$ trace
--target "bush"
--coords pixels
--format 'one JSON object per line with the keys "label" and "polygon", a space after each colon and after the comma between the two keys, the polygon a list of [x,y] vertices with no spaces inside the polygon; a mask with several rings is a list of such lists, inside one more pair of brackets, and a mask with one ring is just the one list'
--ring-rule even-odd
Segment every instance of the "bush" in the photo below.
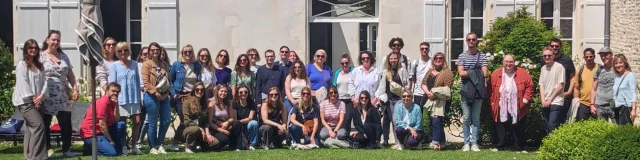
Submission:
{"label": "bush", "polygon": [[12,99],[13,89],[15,85],[15,74],[13,73],[14,69],[13,60],[13,54],[11,50],[5,44],[1,39],[0,41],[0,83],[0,99],[0,120],[8,119],[13,116],[14,111],[14,107],[12,103]]}
{"label": "bush", "polygon": [[566,125],[564,125],[555,130],[543,140],[543,144],[539,150],[538,159],[626,159],[637,159],[640,155],[640,129],[629,125],[625,126],[618,126],[602,120],[589,120]]}

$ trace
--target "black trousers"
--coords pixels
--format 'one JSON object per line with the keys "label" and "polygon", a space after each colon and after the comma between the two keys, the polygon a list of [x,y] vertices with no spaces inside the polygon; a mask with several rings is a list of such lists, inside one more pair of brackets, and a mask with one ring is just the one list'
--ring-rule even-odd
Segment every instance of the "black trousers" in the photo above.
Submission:
{"label": "black trousers", "polygon": [[[61,129],[62,151],[63,153],[69,151],[70,151],[71,144],[72,128],[71,116],[71,112],[67,111],[58,111],[57,115],[56,116],[59,125]],[[49,149],[51,148],[51,144],[50,143],[51,139],[50,132],[51,132],[50,128],[53,115],[45,114],[44,113],[43,119],[45,128],[45,134],[46,144]]]}
{"label": "black trousers", "polygon": [[509,119],[504,122],[494,122],[495,129],[494,140],[494,146],[499,149],[503,149],[506,148],[506,141],[507,133],[511,133],[514,141],[515,149],[520,150],[524,149],[525,145],[525,131],[527,123],[526,115],[520,120],[517,123],[513,124],[513,119],[511,115],[508,115]]}
{"label": "black trousers", "polygon": [[220,143],[216,146],[212,146],[214,150],[218,150],[224,148],[228,143],[230,151],[231,150],[240,149],[244,149],[240,147],[243,141],[242,138],[242,133],[243,127],[240,121],[233,121],[231,125],[230,135],[226,135],[220,132],[216,132],[212,133],[212,137],[213,135],[219,142]]}
{"label": "black trousers", "polygon": [[352,128],[352,120],[354,116],[358,116],[359,115],[358,111],[359,112],[360,107],[354,106],[351,100],[349,99],[340,99],[341,101],[345,103],[345,111],[346,111],[343,124],[342,127],[343,128],[345,129],[347,133],[351,133],[350,132]]}
{"label": "black trousers", "polygon": [[595,118],[593,114],[591,113],[590,106],[587,106],[583,104],[580,104],[576,115],[576,121],[580,121],[589,119],[594,118]]}
{"label": "black trousers", "polygon": [[632,124],[633,124],[633,122],[631,118],[630,119],[631,108],[626,106],[619,106],[621,107],[614,108],[614,112],[617,124],[621,125]]}

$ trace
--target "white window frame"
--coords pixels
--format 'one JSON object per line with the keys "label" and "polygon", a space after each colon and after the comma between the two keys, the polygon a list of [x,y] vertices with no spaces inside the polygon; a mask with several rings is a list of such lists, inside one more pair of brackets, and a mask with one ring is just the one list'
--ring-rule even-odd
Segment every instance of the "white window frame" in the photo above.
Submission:
{"label": "white window frame", "polygon": [[[373,32],[375,27],[376,32],[379,29],[378,24],[379,23],[369,23],[367,29],[367,37],[368,41],[367,44],[367,48],[366,50],[373,52],[375,55],[377,52],[376,42],[375,44],[374,42],[377,38],[377,33]],[[374,34],[376,34],[376,37],[374,37]]]}
{"label": "white window frame", "polygon": [[[472,3],[473,0],[464,0],[464,12],[463,17],[453,17],[452,11],[452,5],[448,5],[448,10],[450,11],[446,14],[450,15],[449,18],[449,24],[447,28],[448,36],[451,37],[448,41],[449,47],[448,45],[449,51],[450,52],[452,52],[452,41],[463,41],[463,51],[469,50],[466,44],[466,37],[464,36],[461,38],[453,38],[451,34],[452,34],[452,30],[450,26],[452,26],[452,20],[455,19],[460,19],[464,20],[463,30],[463,34],[465,35],[470,32],[471,32],[471,20],[476,20],[478,19],[483,20],[483,33],[477,33],[484,35],[485,31],[486,33],[486,29],[484,26],[485,16],[484,7],[486,4],[486,0],[483,0],[483,16],[481,17],[471,17]],[[450,60],[450,62],[457,62],[457,57],[452,57],[453,53],[447,54]],[[479,36],[478,41],[479,41],[483,40]],[[449,0],[449,4],[453,1]]]}
{"label": "white window frame", "polygon": [[[553,28],[558,31],[559,35],[560,34],[562,33],[560,23],[561,20],[572,20],[571,32],[571,36],[572,38],[567,38],[563,36],[560,40],[563,41],[571,41],[573,45],[574,42],[573,37],[575,36],[575,25],[576,25],[574,17],[576,17],[575,6],[576,6],[576,2],[577,1],[573,0],[573,4],[572,13],[571,17],[561,17],[561,11],[560,13],[561,5],[561,1],[559,0],[554,0],[553,3],[553,17],[542,17],[542,14],[540,18],[542,20],[549,20],[549,19],[553,20],[552,25]],[[541,7],[542,5],[542,0],[539,0],[540,4]]]}
{"label": "white window frame", "polygon": [[[136,1],[134,0],[126,0],[126,40],[129,45],[142,45],[142,33],[140,33],[140,41],[135,41],[134,43],[131,39],[131,34],[132,36],[131,29],[131,22],[140,22],[140,26],[138,27],[142,27],[142,19],[132,19],[131,16],[131,1]],[[137,0],[140,2],[140,6],[142,6],[142,0]],[[137,53],[130,53],[133,54],[139,54]],[[138,30],[142,32],[142,30],[140,29]],[[140,8],[139,8],[137,9],[142,9]],[[142,15],[142,10],[141,13]]]}

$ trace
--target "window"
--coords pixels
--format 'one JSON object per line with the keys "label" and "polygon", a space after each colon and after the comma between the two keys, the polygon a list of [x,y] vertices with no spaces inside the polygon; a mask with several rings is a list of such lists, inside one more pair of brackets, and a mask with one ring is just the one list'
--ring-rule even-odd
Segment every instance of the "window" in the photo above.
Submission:
{"label": "window", "polygon": [[330,22],[352,22],[373,23],[377,22],[378,7],[378,0],[311,0],[310,3],[312,5],[311,10],[309,13],[309,22],[319,22],[323,23]]}
{"label": "window", "polygon": [[571,46],[573,37],[572,32],[573,26],[574,0],[541,0],[541,18],[546,24],[547,28],[553,28],[557,29],[562,37],[561,40],[567,42],[569,46]]}
{"label": "window", "polygon": [[474,32],[478,35],[478,40],[481,41],[484,32],[484,1],[480,0],[452,0],[450,9],[451,13],[450,35],[451,39],[449,49],[452,62],[453,65],[460,54],[467,49],[466,43],[465,42],[466,34],[470,32]]}
{"label": "window", "polygon": [[128,0],[126,5],[127,29],[127,41],[131,47],[131,59],[136,60],[139,55],[140,51],[142,47],[141,28],[141,13],[142,9],[141,0]]}
{"label": "window", "polygon": [[360,51],[369,51],[375,54],[377,50],[376,46],[377,38],[377,32],[378,24],[376,23],[360,23],[359,27],[360,35]]}

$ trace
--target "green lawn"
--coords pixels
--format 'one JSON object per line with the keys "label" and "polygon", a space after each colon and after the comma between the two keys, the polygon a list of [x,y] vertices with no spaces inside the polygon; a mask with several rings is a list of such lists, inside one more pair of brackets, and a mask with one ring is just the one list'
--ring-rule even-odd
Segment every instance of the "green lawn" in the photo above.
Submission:
{"label": "green lawn", "polygon": [[[491,159],[489,160],[535,159],[536,153],[531,153],[523,154],[510,151],[492,152],[485,147],[481,152],[463,152],[458,149],[461,145],[457,144],[455,148],[443,151],[421,150],[410,150],[400,151],[389,149],[367,150],[339,149],[296,150],[280,149],[273,149],[266,151],[262,149],[258,149],[253,151],[234,151],[212,152],[203,152],[192,154],[187,154],[183,152],[170,152],[165,155],[132,155],[124,157],[99,157],[99,159],[133,159],[137,160],[144,159],[191,159],[195,160],[200,159],[266,159],[274,160],[285,159],[461,159]],[[22,159],[22,153],[23,149],[21,145],[15,147],[10,143],[4,142],[0,144],[0,159]],[[81,155],[81,145],[74,145],[72,150]],[[64,159],[58,150],[53,159]],[[90,156],[84,156],[79,159],[90,159]],[[148,148],[142,151],[148,153]],[[79,158],[65,158],[74,160]],[[453,146],[448,147],[453,148]]]}

